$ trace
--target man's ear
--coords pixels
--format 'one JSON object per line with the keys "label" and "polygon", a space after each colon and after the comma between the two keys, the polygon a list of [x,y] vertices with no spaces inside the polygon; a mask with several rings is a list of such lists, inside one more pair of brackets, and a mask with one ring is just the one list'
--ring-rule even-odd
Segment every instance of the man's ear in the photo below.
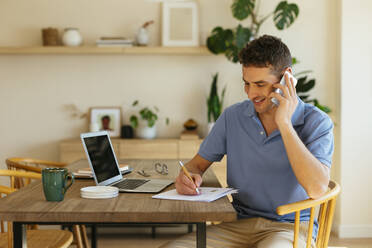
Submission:
{"label": "man's ear", "polygon": [[293,75],[292,67],[288,67],[287,69],[286,67],[286,71],[287,71],[291,73]]}

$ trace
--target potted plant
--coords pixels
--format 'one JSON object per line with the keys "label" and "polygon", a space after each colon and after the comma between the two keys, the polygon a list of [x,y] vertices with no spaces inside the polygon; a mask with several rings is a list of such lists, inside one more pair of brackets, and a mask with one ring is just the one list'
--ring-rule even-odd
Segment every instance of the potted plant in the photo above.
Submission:
{"label": "potted plant", "polygon": [[[144,107],[139,110],[139,118],[136,114],[131,115],[130,120],[131,126],[136,129],[136,134],[139,138],[152,139],[156,137],[156,121],[158,120],[158,116],[157,114],[160,110],[155,106],[154,105],[153,109],[149,107]],[[135,100],[132,104],[133,107],[137,106],[139,102],[138,100]],[[169,122],[169,118],[166,118],[166,123],[168,126]]]}
{"label": "potted plant", "polygon": [[[232,14],[238,21],[242,21],[250,17],[250,26],[245,27],[240,23],[235,29],[225,29],[219,26],[214,28],[211,34],[207,39],[207,46],[210,51],[215,54],[225,54],[228,60],[234,63],[239,62],[238,54],[250,40],[258,38],[260,29],[262,24],[271,17],[277,29],[282,30],[291,26],[299,15],[299,9],[297,4],[284,1],[279,2],[273,11],[265,15],[259,15],[259,8],[261,0],[233,0],[231,7]],[[317,98],[309,99],[309,95],[303,94],[315,87],[315,79],[310,79],[305,75],[312,71],[304,71],[293,75],[299,80],[296,86],[297,93],[303,101],[312,103],[320,109],[327,113],[328,113],[332,110],[328,107],[320,104]],[[299,62],[294,57],[293,59],[293,65]]]}
{"label": "potted plant", "polygon": [[208,114],[208,134],[211,130],[215,122],[218,118],[222,112],[223,109],[224,95],[225,97],[226,85],[223,89],[221,93],[221,97],[219,97],[218,93],[218,89],[217,85],[218,81],[218,73],[216,73],[213,77],[212,84],[211,82],[211,87],[209,96],[207,100]]}

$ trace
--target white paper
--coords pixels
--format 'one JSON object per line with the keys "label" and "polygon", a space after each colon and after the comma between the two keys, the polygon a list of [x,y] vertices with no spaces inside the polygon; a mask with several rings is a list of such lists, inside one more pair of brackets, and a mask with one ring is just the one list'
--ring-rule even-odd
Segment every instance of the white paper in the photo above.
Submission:
{"label": "white paper", "polygon": [[213,201],[230,194],[236,193],[239,192],[235,189],[231,188],[223,188],[205,187],[201,187],[200,190],[201,194],[197,195],[181,195],[177,193],[176,189],[172,190],[152,196],[152,198],[157,199],[179,200],[192,201],[209,202]]}

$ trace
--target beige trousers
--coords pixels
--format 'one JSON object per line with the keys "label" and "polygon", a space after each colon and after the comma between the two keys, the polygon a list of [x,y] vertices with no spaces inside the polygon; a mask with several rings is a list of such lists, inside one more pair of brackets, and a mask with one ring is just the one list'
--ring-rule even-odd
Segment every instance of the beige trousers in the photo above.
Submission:
{"label": "beige trousers", "polygon": [[[262,218],[249,218],[215,225],[207,226],[207,247],[210,248],[277,248],[293,248],[294,223],[278,222]],[[196,247],[196,237],[195,233],[190,233],[161,247],[164,248],[191,248]],[[306,242],[308,222],[301,222],[300,227],[300,233],[298,245],[298,248],[306,247]],[[315,247],[314,241],[311,247]]]}

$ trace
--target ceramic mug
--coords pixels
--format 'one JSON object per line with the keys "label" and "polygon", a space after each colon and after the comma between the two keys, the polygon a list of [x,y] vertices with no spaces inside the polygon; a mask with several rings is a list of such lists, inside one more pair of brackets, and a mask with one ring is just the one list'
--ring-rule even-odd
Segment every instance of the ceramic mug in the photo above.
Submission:
{"label": "ceramic mug", "polygon": [[[70,186],[71,186],[74,181],[74,177],[72,173],[70,172],[65,168],[45,168],[43,169],[42,170],[42,177],[43,189],[45,197],[47,201],[62,201],[66,192]],[[71,183],[67,184],[69,179]]]}

